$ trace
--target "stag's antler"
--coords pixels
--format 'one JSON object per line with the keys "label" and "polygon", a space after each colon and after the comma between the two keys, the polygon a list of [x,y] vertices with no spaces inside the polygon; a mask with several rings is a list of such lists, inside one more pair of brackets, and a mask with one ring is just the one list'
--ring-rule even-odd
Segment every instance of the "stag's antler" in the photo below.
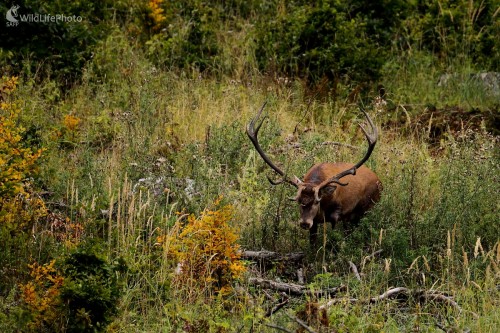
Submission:
{"label": "stag's antler", "polygon": [[344,171],[324,181],[318,185],[314,188],[316,201],[320,201],[319,193],[321,189],[328,185],[332,183],[338,184],[342,186],[346,186],[346,183],[341,183],[340,179],[348,175],[355,175],[357,169],[363,165],[368,159],[373,151],[377,141],[378,135],[378,131],[372,120],[366,112],[362,110],[371,128],[371,134],[368,133],[363,126],[359,125],[361,129],[365,135],[369,144],[368,149],[364,157],[355,165],[351,168]]}
{"label": "stag's antler", "polygon": [[[269,181],[274,185],[280,184],[284,182],[288,183],[296,187],[302,182],[299,178],[295,176],[291,179],[287,178],[286,174],[273,163],[265,153],[260,146],[257,136],[260,129],[266,117],[264,117],[260,120],[261,115],[267,102],[265,102],[258,113],[251,121],[248,125],[246,131],[248,136],[252,142],[255,148],[264,161],[277,173],[283,178],[278,181],[273,181],[268,177]],[[257,127],[254,126],[257,122]]]}

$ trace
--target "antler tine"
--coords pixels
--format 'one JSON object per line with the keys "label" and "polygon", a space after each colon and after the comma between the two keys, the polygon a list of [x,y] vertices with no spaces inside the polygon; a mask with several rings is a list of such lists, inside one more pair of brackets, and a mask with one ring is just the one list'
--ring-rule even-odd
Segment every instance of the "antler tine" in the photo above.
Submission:
{"label": "antler tine", "polygon": [[350,183],[343,183],[336,179],[334,179],[330,182],[333,183],[335,183],[341,186],[346,186]]}
{"label": "antler tine", "polygon": [[[282,180],[276,182],[271,180],[268,176],[268,180],[274,185],[277,185],[286,182],[298,188],[298,185],[301,181],[296,176],[291,180],[286,177],[285,173],[274,164],[265,153],[260,146],[257,136],[260,129],[266,118],[265,116],[259,123],[259,118],[260,118],[265,106],[266,106],[267,102],[265,102],[258,113],[250,122],[247,127],[246,131],[249,138],[253,144],[255,148],[264,161],[277,173],[282,177]],[[257,122],[257,128],[254,127]]]}
{"label": "antler tine", "polygon": [[256,142],[257,140],[257,136],[259,131],[267,116],[264,116],[264,117],[260,122],[257,127],[257,129],[255,129],[254,125],[259,119],[267,103],[268,102],[264,102],[264,103],[257,115],[250,122],[247,127],[247,133],[253,143],[254,141],[254,137]]}
{"label": "antler tine", "polygon": [[370,145],[375,145],[378,138],[378,130],[376,126],[374,124],[372,120],[366,112],[365,110],[361,110],[365,116],[371,128],[372,134],[369,134],[361,124],[359,125],[361,129],[365,135]]}
{"label": "antler tine", "polygon": [[338,180],[339,179],[333,179],[333,178],[326,181],[325,180],[325,185],[321,184],[315,187],[314,190],[315,199],[318,203],[321,199],[319,193],[320,189],[332,183],[333,183],[337,184],[341,186],[346,186],[350,183],[343,183]]}
{"label": "antler tine", "polygon": [[356,175],[356,170],[360,167],[367,161],[374,149],[378,138],[378,131],[372,120],[367,113],[363,110],[361,110],[365,116],[371,128],[371,134],[367,132],[365,128],[360,125],[360,127],[364,134],[368,142],[368,147],[367,151],[362,159],[351,168],[344,171],[331,178],[324,181],[315,187],[315,193],[317,201],[319,197],[319,191],[324,187],[332,183],[336,183],[342,186],[348,185],[346,184],[340,183],[340,179],[348,175]]}
{"label": "antler tine", "polygon": [[284,179],[278,180],[276,181],[272,179],[268,176],[267,177],[268,181],[273,185],[279,185],[283,183],[284,182],[286,181]]}
{"label": "antler tine", "polygon": [[354,167],[336,175],[333,179],[339,179],[348,175],[356,175],[356,170],[360,167],[367,161],[375,147],[378,137],[378,131],[372,120],[367,113],[363,110],[361,110],[365,116],[371,128],[372,133],[370,135],[363,126],[359,125],[365,136],[367,140],[369,145],[366,153],[364,156]]}
{"label": "antler tine", "polygon": [[[268,181],[273,185],[279,185],[286,182],[294,186],[295,186],[301,183],[302,181],[297,177],[295,175],[293,179],[283,178],[279,180],[276,181],[272,180],[268,175],[267,177]],[[345,185],[347,185],[346,183]]]}

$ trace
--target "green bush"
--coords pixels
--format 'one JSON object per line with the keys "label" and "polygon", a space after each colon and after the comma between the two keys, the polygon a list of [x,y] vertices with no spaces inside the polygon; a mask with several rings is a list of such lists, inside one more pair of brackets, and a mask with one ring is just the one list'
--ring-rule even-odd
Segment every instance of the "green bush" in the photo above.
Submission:
{"label": "green bush", "polygon": [[121,286],[118,276],[118,271],[125,267],[121,261],[118,265],[111,265],[106,258],[99,254],[104,252],[97,246],[93,245],[81,245],[63,261],[62,269],[65,280],[61,292],[61,298],[63,302],[67,307],[68,330],[72,332],[102,332],[106,327],[114,318],[118,311],[118,301],[121,295]]}
{"label": "green bush", "polygon": [[446,0],[444,1],[428,1],[420,2],[416,5],[409,6],[409,14],[402,23],[402,32],[398,41],[401,47],[405,49],[409,46],[412,48],[423,49],[436,55],[446,65],[452,64],[458,60],[463,61],[471,60],[479,70],[497,70],[500,65],[500,51],[498,41],[498,36],[500,32],[500,26],[496,17],[499,7],[491,1]]}
{"label": "green bush", "polygon": [[361,0],[351,0],[346,2],[345,8],[349,13],[349,17],[354,17],[366,23],[366,32],[379,43],[385,47],[390,47],[393,42],[393,36],[399,32],[404,19],[411,15],[412,4],[408,1],[400,0],[383,0],[379,1]]}
{"label": "green bush", "polygon": [[[15,73],[24,72],[27,76],[36,75],[43,80],[48,76],[57,79],[61,85],[69,87],[79,78],[85,64],[91,57],[95,43],[107,36],[116,19],[122,18],[127,7],[126,1],[117,2],[113,1],[81,1],[77,2],[27,0],[16,2],[20,7],[18,11],[19,22],[17,26],[7,28],[3,27],[0,31],[0,65],[8,72]],[[59,15],[81,17],[81,22],[24,22],[20,20],[21,16],[30,14],[47,15]],[[5,13],[11,8],[9,3],[2,3],[0,7],[0,12]],[[6,24],[3,20],[2,25]]]}
{"label": "green bush", "polygon": [[219,48],[216,37],[218,11],[216,7],[212,7],[204,3],[193,2],[195,3],[186,2],[183,6],[179,6],[179,4],[169,3],[166,13],[166,20],[164,25],[168,27],[152,35],[150,39],[145,43],[146,53],[156,64],[163,65],[169,68],[188,68],[193,67],[201,71],[203,71],[213,68],[217,58]]}
{"label": "green bush", "polygon": [[256,29],[257,49],[256,54],[261,70],[270,71],[274,70],[284,75],[302,77],[313,83],[325,78],[334,82],[347,79],[357,82],[376,79],[379,75],[385,54],[383,49],[378,49],[376,41],[367,34],[367,28],[365,20],[354,17],[352,19],[338,2],[327,3],[321,6],[305,6],[294,8],[288,13],[268,21],[263,19]]}
{"label": "green bush", "polygon": [[[451,251],[450,256],[461,260],[464,253],[472,255],[478,238],[486,251],[491,250],[497,242],[500,231],[498,223],[499,215],[496,191],[499,171],[494,161],[498,158],[498,151],[495,147],[495,139],[485,134],[475,134],[471,132],[463,132],[459,141],[452,141],[447,146],[447,156],[442,156],[438,164],[429,156],[413,154],[405,159],[401,166],[389,171],[384,183],[384,191],[380,202],[371,213],[367,215],[360,227],[371,230],[373,243],[379,243],[384,250],[385,255],[393,259],[397,269],[408,267],[415,258],[422,255],[431,260],[435,270],[441,269],[439,259],[447,251]],[[350,243],[347,249],[361,245]],[[369,237],[362,237],[359,241],[366,242]],[[355,242],[357,238],[352,238],[347,242]],[[364,232],[359,229],[356,233]]]}

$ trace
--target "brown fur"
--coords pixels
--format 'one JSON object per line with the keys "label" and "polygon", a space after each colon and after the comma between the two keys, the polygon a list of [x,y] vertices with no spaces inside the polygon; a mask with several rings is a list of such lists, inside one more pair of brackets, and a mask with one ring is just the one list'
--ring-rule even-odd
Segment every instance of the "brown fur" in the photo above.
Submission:
{"label": "brown fur", "polygon": [[[354,166],[354,164],[346,163],[321,163],[312,167],[304,177],[304,182],[300,184],[297,196],[297,200],[301,206],[301,226],[305,228],[309,228],[311,235],[311,242],[316,242],[316,237],[318,224],[325,222],[330,222],[334,226],[340,221],[356,224],[361,218],[380,198],[382,188],[382,184],[376,174],[365,166],[362,166],[356,170],[356,175],[348,175],[342,178],[342,183],[348,183],[345,187],[337,184],[331,184],[322,189],[321,194],[321,202],[317,211],[310,209],[314,204],[314,187],[329,178],[333,177],[341,172]],[[309,217],[313,219],[312,225],[304,223]]]}

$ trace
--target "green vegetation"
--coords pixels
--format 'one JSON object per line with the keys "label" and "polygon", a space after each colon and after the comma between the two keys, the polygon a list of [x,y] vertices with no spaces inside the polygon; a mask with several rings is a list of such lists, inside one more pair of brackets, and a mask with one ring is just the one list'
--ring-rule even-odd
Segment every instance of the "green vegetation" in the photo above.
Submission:
{"label": "green vegetation", "polygon": [[[125,2],[20,2],[19,13],[82,15],[83,23],[25,23],[0,29],[0,64],[0,210],[0,327],[7,332],[262,332],[305,330],[299,321],[315,332],[345,332],[454,331],[493,332],[500,324],[500,213],[499,88],[482,82],[473,75],[500,68],[498,6],[494,1],[317,1],[159,1]],[[366,144],[359,127],[364,107],[380,129],[379,141],[367,165],[381,177],[384,188],[381,200],[349,234],[345,226],[320,228],[323,244],[317,252],[309,248],[307,232],[297,227],[298,207],[287,199],[296,193],[290,185],[271,186],[265,177],[274,178],[245,135],[245,125],[266,100],[268,118],[260,133],[261,145],[287,173],[302,176],[312,164],[322,161],[355,161],[364,153]],[[307,253],[303,262],[251,263],[240,258],[240,249]],[[252,276],[297,284],[297,269],[302,269],[308,296],[288,296],[252,284]],[[395,287],[402,287],[393,297],[374,299]],[[0,13],[10,8],[0,4]]]}

